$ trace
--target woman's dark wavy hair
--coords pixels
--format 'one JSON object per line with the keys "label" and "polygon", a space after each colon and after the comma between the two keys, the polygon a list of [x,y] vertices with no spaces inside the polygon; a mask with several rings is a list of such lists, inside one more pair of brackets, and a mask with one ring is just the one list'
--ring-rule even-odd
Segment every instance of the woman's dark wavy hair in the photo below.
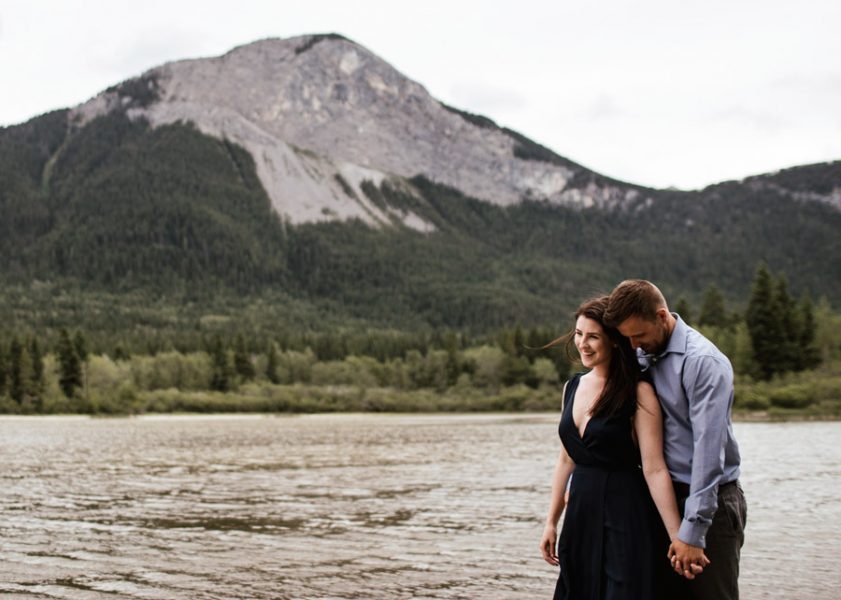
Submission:
{"label": "woman's dark wavy hair", "polygon": [[[629,396],[635,398],[637,385],[640,378],[640,371],[636,355],[628,340],[614,328],[605,325],[604,315],[608,305],[609,296],[604,295],[587,300],[580,305],[574,315],[575,320],[582,316],[598,322],[602,327],[607,337],[607,341],[613,346],[606,384],[602,392],[595,402],[591,412],[592,417],[603,415],[608,416],[616,413]],[[574,343],[575,329],[547,344],[544,348],[552,347],[563,343],[568,356],[573,360],[577,360]]]}

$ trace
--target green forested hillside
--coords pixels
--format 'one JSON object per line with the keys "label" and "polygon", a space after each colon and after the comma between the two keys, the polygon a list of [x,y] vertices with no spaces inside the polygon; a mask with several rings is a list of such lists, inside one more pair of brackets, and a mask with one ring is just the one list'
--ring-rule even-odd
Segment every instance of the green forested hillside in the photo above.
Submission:
{"label": "green forested hillside", "polygon": [[772,270],[787,273],[792,292],[827,296],[836,306],[841,298],[841,212],[818,202],[794,200],[787,190],[825,192],[841,185],[838,163],[793,169],[774,176],[770,186],[731,182],[696,192],[645,191],[654,201],[613,210],[567,208],[530,201],[506,208],[473,199],[419,176],[404,184],[365,185],[365,192],[374,202],[412,209],[437,226],[436,233],[423,234],[398,226],[376,230],[356,221],[291,226],[282,222],[272,210],[249,155],[241,147],[205,136],[187,124],[152,128],[117,111],[80,129],[69,129],[63,110],[0,131],[0,277],[5,283],[0,305],[6,329],[23,331],[82,325],[86,331],[137,337],[139,331],[169,331],[198,336],[223,324],[261,331],[330,328],[339,325],[417,330],[442,327],[483,332],[515,323],[553,325],[566,320],[569,309],[591,293],[608,290],[622,278],[640,276],[656,280],[670,297],[684,296],[696,302],[709,284],[716,283],[731,304],[744,305],[757,264],[763,260]]}
{"label": "green forested hillside", "polygon": [[172,126],[149,130],[144,122],[132,122],[117,113],[96,120],[69,138],[55,159],[47,189],[41,200],[51,214],[52,228],[34,243],[32,264],[37,274],[65,276],[116,290],[148,285],[161,290],[176,289],[186,282],[207,281],[239,289],[256,289],[265,285],[282,285],[285,266],[278,251],[282,231],[276,216],[270,209],[249,157],[242,149],[204,136],[188,126]]}

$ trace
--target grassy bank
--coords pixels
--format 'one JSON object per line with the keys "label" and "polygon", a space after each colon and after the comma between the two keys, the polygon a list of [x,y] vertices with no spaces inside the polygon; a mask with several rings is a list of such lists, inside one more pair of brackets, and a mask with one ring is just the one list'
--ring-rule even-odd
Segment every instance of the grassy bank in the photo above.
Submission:
{"label": "grassy bank", "polygon": [[816,370],[781,376],[769,381],[753,381],[749,379],[737,380],[734,412],[739,419],[762,420],[816,419],[841,419],[841,364],[835,363]]}
{"label": "grassy bank", "polygon": [[[350,385],[274,384],[261,382],[244,384],[234,391],[220,392],[171,388],[139,391],[128,381],[106,391],[95,387],[70,400],[59,393],[47,393],[40,407],[22,407],[11,404],[6,398],[0,405],[0,411],[11,414],[61,414],[80,413],[106,415],[127,415],[151,413],[303,413],[338,412],[470,412],[491,411],[514,412],[556,412],[560,410],[560,384],[546,384],[533,388],[521,384],[493,389],[457,385],[441,391],[430,389],[405,390],[389,387]],[[738,381],[733,418],[743,421],[762,421],[824,419],[841,419],[841,370],[824,369],[785,377],[768,382]]]}

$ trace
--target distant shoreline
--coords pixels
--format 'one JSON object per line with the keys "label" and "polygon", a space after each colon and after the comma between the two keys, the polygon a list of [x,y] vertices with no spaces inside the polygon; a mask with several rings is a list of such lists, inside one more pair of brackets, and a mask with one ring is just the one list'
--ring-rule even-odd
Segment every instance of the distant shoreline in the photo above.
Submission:
{"label": "distant shoreline", "polygon": [[[532,411],[480,410],[445,410],[431,411],[417,410],[361,411],[345,410],[315,412],[273,411],[252,412],[246,411],[212,412],[190,411],[137,413],[133,414],[93,414],[75,413],[53,414],[0,414],[0,422],[22,420],[63,420],[138,419],[143,420],[196,419],[203,420],[226,419],[238,419],[247,420],[271,417],[308,418],[391,416],[466,417],[478,417],[506,419],[516,418],[553,420],[560,417],[560,413],[542,410]],[[825,414],[809,414],[794,412],[783,414],[765,411],[737,411],[732,414],[732,420],[736,423],[832,422],[841,420],[841,415]]]}
{"label": "distant shoreline", "polygon": [[804,414],[798,413],[784,414],[768,413],[768,411],[757,411],[748,413],[742,412],[733,413],[733,422],[758,423],[793,422],[805,422],[809,421],[822,422],[841,421],[841,415],[833,414],[819,415],[821,414]]}

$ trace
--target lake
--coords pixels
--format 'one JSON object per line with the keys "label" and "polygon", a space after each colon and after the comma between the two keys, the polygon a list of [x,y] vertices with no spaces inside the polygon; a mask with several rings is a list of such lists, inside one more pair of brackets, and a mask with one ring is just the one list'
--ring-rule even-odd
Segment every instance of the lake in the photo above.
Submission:
{"label": "lake", "polygon": [[[541,560],[538,546],[549,495],[549,481],[559,445],[555,415],[468,415],[179,416],[103,419],[74,417],[0,418],[0,561],[0,598],[320,599],[475,598],[534,599],[551,597],[557,572]],[[840,546],[841,423],[737,423],[736,430],[743,457],[743,482],[749,505],[747,540],[742,554],[742,598],[837,599],[841,572],[828,561]]]}

